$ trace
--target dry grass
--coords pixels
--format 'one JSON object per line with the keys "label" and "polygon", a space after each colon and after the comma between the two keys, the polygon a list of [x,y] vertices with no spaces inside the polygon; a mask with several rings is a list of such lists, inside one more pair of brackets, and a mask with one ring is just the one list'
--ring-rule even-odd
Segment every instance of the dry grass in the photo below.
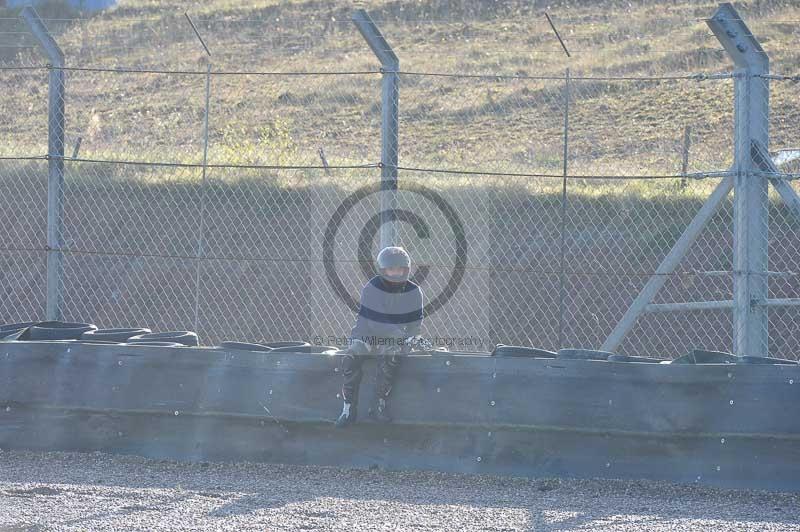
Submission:
{"label": "dry grass", "polygon": [[[732,67],[702,20],[714,13],[714,2],[565,2],[547,7],[573,55],[567,60],[537,6],[521,2],[423,0],[419,2],[355,2],[377,20],[400,57],[400,162],[402,166],[561,175],[563,170],[564,74],[571,69],[568,173],[588,178],[570,180],[567,231],[572,271],[634,272],[627,278],[576,276],[567,280],[571,344],[597,347],[656,265],[718,180],[691,181],[683,188],[677,179],[628,181],[587,179],[601,175],[679,174],[684,128],[692,127],[689,172],[726,170],[732,162],[732,80],[600,80],[602,76],[654,77],[726,71]],[[194,74],[67,72],[67,155],[80,136],[82,157],[192,163],[202,162],[206,57],[182,14],[191,12],[211,50],[213,71],[372,71],[355,75],[213,75],[211,86],[208,162],[215,164],[320,165],[319,147],[333,166],[373,163],[380,161],[380,76],[377,62],[349,20],[355,5],[314,1],[194,2],[131,0],[107,13],[75,20],[73,13],[41,8],[71,66],[198,71]],[[401,182],[417,181],[443,192],[472,219],[471,235],[488,235],[492,252],[470,264],[496,271],[487,286],[500,296],[490,306],[493,332],[504,342],[554,346],[559,287],[535,271],[553,271],[559,241],[561,179],[401,172]],[[200,169],[67,163],[70,213],[67,230],[102,251],[192,253]],[[209,254],[248,249],[263,259],[282,253],[323,230],[326,212],[304,220],[279,217],[299,201],[331,209],[348,191],[378,178],[379,170],[265,170],[209,170],[206,214],[226,236]],[[175,286],[177,274],[166,260],[144,274],[125,258],[118,272],[100,260],[80,262],[68,274],[69,307],[76,317],[110,325],[139,322],[158,328],[186,327],[191,321],[193,275],[172,308],[167,297],[154,301],[134,298],[156,286]],[[46,154],[47,94],[46,71],[0,71],[1,156]],[[213,339],[229,333],[244,341],[263,331],[265,317],[287,301],[284,293],[257,292],[269,270],[267,261],[230,277],[208,280],[214,295],[204,334]],[[10,239],[43,239],[44,165],[0,162],[0,184],[8,191],[0,215]],[[772,71],[789,74],[800,71],[797,24],[800,6],[790,2],[756,2],[738,6],[772,58]],[[670,356],[700,345],[722,349],[730,328],[725,319],[684,317],[667,327],[658,315],[649,319],[627,352]],[[772,148],[793,147],[800,133],[798,85],[772,81]],[[723,216],[701,237],[682,271],[730,269],[730,219]],[[727,298],[729,278],[718,282],[688,274],[664,290],[663,302]],[[795,229],[777,223],[770,229],[776,269],[795,269]],[[40,286],[41,267],[6,296],[30,305],[30,286]],[[9,64],[43,64],[34,49],[11,54],[0,47],[0,61]],[[443,332],[459,319],[465,327],[487,325],[456,310],[452,317],[438,315]],[[129,293],[129,300],[93,300],[80,282],[85,277],[95,284],[92,294]],[[299,315],[291,331],[269,324],[275,337],[298,337],[307,318]],[[17,22],[0,20],[0,45],[13,37]],[[797,346],[789,340],[772,354],[795,357]],[[435,77],[410,73],[492,74],[468,78]],[[11,303],[0,309],[9,320],[26,317]],[[287,292],[303,293],[305,279],[296,279]],[[230,314],[240,315],[241,329],[230,331]],[[339,308],[332,320],[350,321],[349,312]],[[28,268],[11,257],[5,269]],[[279,281],[286,283],[298,272],[289,270]]]}
{"label": "dry grass", "polygon": [[[386,2],[360,2],[378,21],[398,53],[403,71],[552,76],[553,80],[482,78],[460,79],[405,75],[401,79],[401,165],[554,174],[562,172],[564,98],[562,77],[568,67],[574,76],[664,76],[730,70],[730,65],[702,19],[713,14],[713,2],[688,2],[555,6],[549,9],[574,56],[566,60],[540,10],[521,3],[427,1],[408,5]],[[211,49],[214,70],[279,71],[377,70],[378,64],[349,20],[352,8],[346,4],[307,2],[206,2],[202,3],[131,1],[112,11],[84,19],[49,22],[66,53],[68,65],[204,70],[208,60],[182,16],[187,9],[194,17]],[[214,76],[211,87],[209,161],[217,164],[319,164],[318,148],[322,146],[331,164],[376,163],[380,157],[379,75],[348,76]],[[732,81],[574,81],[571,86],[569,169],[572,174],[675,174],[681,170],[681,141],[686,125],[693,129],[689,171],[723,170],[731,163]],[[84,157],[195,162],[202,159],[205,76],[69,72],[67,141],[70,148],[80,135]],[[0,148],[2,155],[42,153],[46,122],[44,115],[44,73],[4,72],[0,81],[11,90],[0,101],[0,112],[14,119],[5,127],[11,140]],[[800,8],[788,4],[756,3],[740,8],[772,57],[774,70],[793,72],[800,63],[794,26],[786,22],[800,18]],[[797,139],[797,89],[786,82],[773,82],[773,147],[784,147]],[[42,63],[41,59],[25,51],[9,62]],[[70,13],[43,8],[44,16],[69,18]]]}

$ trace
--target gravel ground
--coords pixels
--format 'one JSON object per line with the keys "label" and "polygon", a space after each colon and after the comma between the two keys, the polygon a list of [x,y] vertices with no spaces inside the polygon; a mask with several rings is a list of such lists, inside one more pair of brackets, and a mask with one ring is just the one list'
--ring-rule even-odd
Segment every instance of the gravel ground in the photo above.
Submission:
{"label": "gravel ground", "polygon": [[641,481],[575,480],[533,480],[432,473],[403,473],[245,463],[185,463],[103,454],[0,452],[0,532],[59,530],[372,530],[476,530],[507,531],[550,530],[800,530],[800,495],[724,490]]}

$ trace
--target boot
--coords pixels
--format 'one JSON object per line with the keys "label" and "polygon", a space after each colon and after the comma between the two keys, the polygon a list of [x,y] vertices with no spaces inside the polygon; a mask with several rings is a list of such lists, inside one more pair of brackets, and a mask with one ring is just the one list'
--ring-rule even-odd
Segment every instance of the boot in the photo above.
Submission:
{"label": "boot", "polygon": [[376,422],[381,423],[390,423],[392,420],[387,411],[387,406],[385,398],[379,398],[376,403],[374,408],[370,409],[369,414],[372,419]]}
{"label": "boot", "polygon": [[342,412],[338,418],[335,422],[335,427],[340,428],[344,428],[350,425],[355,423],[357,415],[357,409],[355,404],[344,402]]}

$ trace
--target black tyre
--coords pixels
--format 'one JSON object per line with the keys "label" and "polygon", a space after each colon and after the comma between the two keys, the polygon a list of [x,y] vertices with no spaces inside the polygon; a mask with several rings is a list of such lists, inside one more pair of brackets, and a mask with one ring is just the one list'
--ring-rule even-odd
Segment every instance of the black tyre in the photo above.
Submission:
{"label": "black tyre", "polygon": [[715,351],[711,351],[699,349],[695,349],[691,353],[677,358],[672,361],[673,364],[733,364],[738,361],[738,357],[730,353]]}
{"label": "black tyre", "polygon": [[242,342],[230,341],[223,341],[219,347],[223,349],[234,350],[248,351],[255,352],[266,352],[274,350],[266,345],[259,344]]}
{"label": "black tyre", "polygon": [[7,331],[16,331],[22,329],[26,329],[40,322],[21,322],[19,323],[15,323],[0,325],[0,334],[1,334]]}
{"label": "black tyre", "polygon": [[435,349],[436,350],[413,352],[411,352],[410,355],[421,355],[444,356],[483,356],[481,357],[491,356],[491,353],[484,352],[464,351],[451,351]]}
{"label": "black tyre", "polygon": [[[39,324],[43,322],[21,322],[17,323],[6,324],[0,327],[1,335],[5,338],[12,339],[29,340],[30,334],[29,329],[34,325]],[[13,334],[17,334],[16,338],[10,338]],[[7,334],[4,333],[7,331],[12,331]]]}
{"label": "black tyre", "polygon": [[796,361],[769,357],[749,356],[744,356],[740,358],[740,363],[747,364],[781,364],[796,365],[799,363]]}
{"label": "black tyre", "polygon": [[32,326],[28,330],[27,339],[35,341],[42,340],[76,340],[81,338],[82,334],[88,331],[97,329],[96,325],[85,323],[74,323],[66,322],[53,321],[49,322],[42,322]]}
{"label": "black tyre", "polygon": [[132,343],[133,340],[147,340],[178,343],[186,346],[195,347],[199,345],[199,340],[196,333],[189,331],[169,331],[171,332],[149,333],[134,336],[128,339],[128,343]]}
{"label": "black tyre", "polygon": [[146,328],[113,328],[109,329],[101,329],[86,331],[80,338],[84,340],[99,340],[111,342],[123,343],[135,336],[151,333],[151,330]]}
{"label": "black tyre", "polygon": [[276,341],[274,342],[266,342],[264,345],[273,349],[276,349],[286,347],[298,347],[311,345],[307,342],[303,341]]}
{"label": "black tyre", "polygon": [[558,351],[557,358],[561,359],[584,360],[590,360],[603,361],[607,360],[609,356],[614,355],[614,353],[602,351],[585,349],[571,349],[562,349]]}
{"label": "black tyre", "polygon": [[615,354],[608,356],[607,360],[611,362],[623,362],[646,363],[654,363],[658,364],[662,360],[648,357],[628,356]]}
{"label": "black tyre", "polygon": [[304,353],[323,353],[331,351],[338,351],[338,347],[313,345],[305,344],[307,345],[293,346],[285,346],[272,349],[271,352],[276,353],[281,352]]}
{"label": "black tyre", "polygon": [[181,343],[165,341],[153,340],[133,340],[125,344],[131,346],[139,346],[162,347],[186,347],[186,345]]}
{"label": "black tyre", "polygon": [[556,353],[542,349],[523,346],[516,346],[501,344],[497,344],[491,353],[492,356],[509,357],[543,358],[556,358]]}
{"label": "black tyre", "polygon": [[14,341],[20,338],[28,329],[26,328],[15,329],[17,330],[12,329],[0,331],[0,340],[5,341]]}

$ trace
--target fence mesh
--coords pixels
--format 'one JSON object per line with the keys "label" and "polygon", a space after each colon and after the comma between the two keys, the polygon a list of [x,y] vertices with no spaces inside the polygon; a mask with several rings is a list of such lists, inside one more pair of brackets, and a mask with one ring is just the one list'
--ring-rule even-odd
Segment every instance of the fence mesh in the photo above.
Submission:
{"label": "fence mesh", "polygon": [[[185,27],[169,43],[188,50],[180,64],[152,57],[147,31],[162,38],[178,20],[132,21],[117,42],[95,42],[98,21],[51,23],[68,55],[65,90],[63,212],[57,237],[63,258],[61,317],[108,327],[144,325],[156,330],[196,329],[207,346],[226,340],[254,341],[300,339],[326,344],[340,343],[352,325],[359,289],[372,274],[379,234],[382,76],[357,33],[334,12],[303,40],[287,29],[254,48],[248,35],[263,31],[264,23],[198,19],[198,28],[208,36],[237,35],[228,48],[211,59],[197,52],[196,36]],[[453,59],[452,72],[433,72],[419,48],[398,28],[402,66],[398,76],[399,121],[397,215],[398,242],[410,250],[427,302],[424,333],[455,351],[485,351],[500,343],[545,347],[600,347],[731,166],[734,153],[733,79],[729,76],[610,74],[551,68],[543,77],[483,55],[477,45]],[[48,69],[23,42],[0,66],[0,112],[9,117],[0,130],[0,177],[1,251],[6,296],[0,302],[2,322],[45,318],[48,190]],[[733,291],[733,194],[720,206],[652,302],[658,304],[732,300]],[[733,320],[730,308],[700,311],[643,313],[617,352],[671,358],[694,348],[733,349]],[[769,296],[788,299],[798,296],[798,218],[772,190],[769,213]],[[772,81],[771,136],[780,172],[797,173],[794,152],[797,84],[790,79]],[[768,309],[770,354],[797,358],[797,307]],[[444,36],[478,37],[484,30],[479,25],[439,27]],[[713,68],[725,58],[709,51],[686,65]],[[323,69],[296,69],[298,57],[326,65]],[[266,61],[256,60],[266,47],[277,52]],[[549,27],[528,29],[541,40]]]}
{"label": "fence mesh", "polygon": [[3,293],[2,303],[4,319],[21,321],[30,316],[43,316],[46,300],[46,267],[47,163],[40,160],[0,160],[2,175],[0,182],[0,227],[3,227],[0,258]]}

